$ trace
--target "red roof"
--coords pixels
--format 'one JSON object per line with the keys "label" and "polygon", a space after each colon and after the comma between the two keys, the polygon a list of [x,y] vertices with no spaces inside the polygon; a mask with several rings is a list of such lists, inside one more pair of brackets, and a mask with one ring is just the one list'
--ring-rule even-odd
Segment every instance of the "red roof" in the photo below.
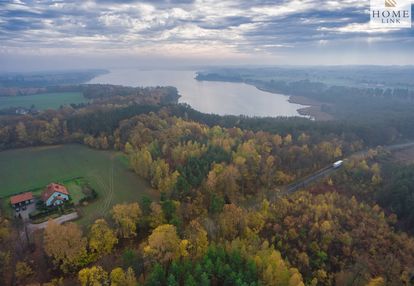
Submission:
{"label": "red roof", "polygon": [[23,202],[34,199],[33,198],[33,196],[32,192],[25,192],[11,197],[10,200],[11,204],[16,204],[22,202]]}
{"label": "red roof", "polygon": [[46,189],[41,195],[42,200],[45,201],[52,195],[56,192],[63,194],[69,195],[69,193],[66,188],[62,185],[54,183],[52,183],[48,185]]}

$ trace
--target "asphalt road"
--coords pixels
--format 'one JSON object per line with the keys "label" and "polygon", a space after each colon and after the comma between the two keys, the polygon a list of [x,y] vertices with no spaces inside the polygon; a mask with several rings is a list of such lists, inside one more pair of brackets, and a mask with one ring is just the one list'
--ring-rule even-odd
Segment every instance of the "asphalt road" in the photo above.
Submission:
{"label": "asphalt road", "polygon": [[[305,177],[300,179],[293,183],[289,185],[282,187],[281,192],[276,194],[270,199],[273,200],[282,195],[288,195],[293,193],[304,187],[341,169],[343,166],[337,168],[333,167],[333,163]],[[377,146],[384,150],[392,152],[412,147],[414,147],[414,142],[406,142],[408,143],[403,143],[385,146]],[[360,151],[353,154],[348,157],[341,159],[345,161],[351,158],[356,157],[360,157],[362,158],[367,157],[369,149],[368,150]]]}

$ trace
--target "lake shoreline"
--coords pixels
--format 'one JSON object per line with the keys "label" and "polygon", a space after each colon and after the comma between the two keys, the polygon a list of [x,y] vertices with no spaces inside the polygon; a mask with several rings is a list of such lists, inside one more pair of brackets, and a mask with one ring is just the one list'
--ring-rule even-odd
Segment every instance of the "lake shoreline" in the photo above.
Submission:
{"label": "lake shoreline", "polygon": [[178,102],[188,104],[196,110],[206,114],[229,115],[243,115],[253,117],[310,117],[305,115],[301,115],[298,110],[307,106],[292,103],[288,101],[289,97],[284,94],[273,94],[267,91],[263,91],[251,84],[240,82],[234,82],[200,81],[196,79],[196,71],[192,70],[182,70],[173,72],[164,70],[157,70],[121,69],[114,69],[109,74],[97,77],[89,83],[109,84],[131,86],[171,86],[176,87],[180,96]]}
{"label": "lake shoreline", "polygon": [[302,108],[298,109],[298,113],[302,115],[309,116],[313,118],[317,121],[327,121],[334,120],[334,117],[332,115],[322,111],[322,107],[325,103],[320,102],[307,98],[303,96],[296,96],[292,95],[290,96],[289,97],[289,102],[298,104],[303,105],[307,105],[307,107]]}
{"label": "lake shoreline", "polygon": [[[297,109],[298,115],[309,117],[317,121],[325,121],[334,120],[333,116],[323,111],[322,112],[322,107],[325,103],[310,99],[304,96],[288,95],[284,95],[289,97],[288,102],[301,105],[305,107]],[[274,94],[281,94],[271,90],[261,87],[249,82],[243,81],[243,83],[253,86],[262,91]]]}
{"label": "lake shoreline", "polygon": [[240,80],[236,81],[221,79],[213,80],[202,78],[196,76],[195,80],[200,81],[208,81],[231,82],[244,83],[248,85],[254,86],[256,88],[261,91],[270,93],[274,94],[283,95],[288,97],[288,103],[298,104],[304,107],[297,109],[297,113],[301,116],[305,117],[309,117],[317,121],[325,121],[334,120],[334,117],[332,115],[322,111],[322,107],[325,103],[310,99],[306,97],[302,96],[288,95],[279,93],[264,87],[258,85],[253,82]]}

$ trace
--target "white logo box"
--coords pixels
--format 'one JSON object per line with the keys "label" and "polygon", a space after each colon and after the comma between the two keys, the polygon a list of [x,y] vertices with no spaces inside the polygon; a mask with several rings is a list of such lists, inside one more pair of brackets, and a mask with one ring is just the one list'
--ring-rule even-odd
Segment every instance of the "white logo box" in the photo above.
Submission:
{"label": "white logo box", "polygon": [[411,8],[412,0],[370,0],[370,26],[373,28],[411,28],[412,24],[411,19]]}

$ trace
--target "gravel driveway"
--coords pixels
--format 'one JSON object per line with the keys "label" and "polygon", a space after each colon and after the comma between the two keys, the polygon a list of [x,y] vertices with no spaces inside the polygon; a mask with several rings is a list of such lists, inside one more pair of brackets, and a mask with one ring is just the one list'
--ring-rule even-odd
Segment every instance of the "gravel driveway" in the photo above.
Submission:
{"label": "gravel driveway", "polygon": [[[66,215],[64,215],[52,220],[59,224],[73,220],[77,219],[78,217],[78,213],[76,212],[71,213]],[[29,234],[37,230],[46,228],[48,221],[45,222],[37,224],[27,223],[26,227]]]}

